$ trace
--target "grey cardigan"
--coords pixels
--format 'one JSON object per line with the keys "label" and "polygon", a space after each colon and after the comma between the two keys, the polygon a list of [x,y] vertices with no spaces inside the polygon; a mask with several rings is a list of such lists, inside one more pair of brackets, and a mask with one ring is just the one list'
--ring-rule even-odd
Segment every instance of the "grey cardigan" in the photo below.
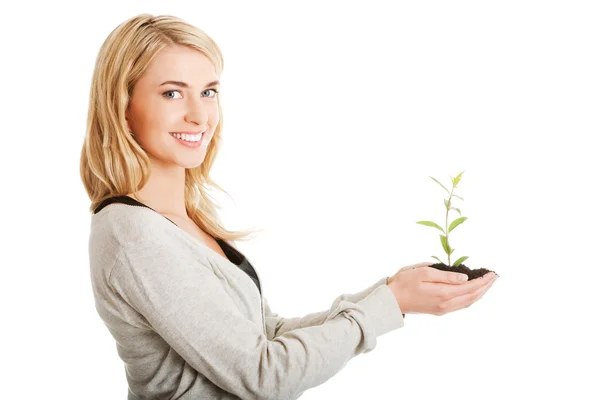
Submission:
{"label": "grey cardigan", "polygon": [[[295,318],[283,318],[272,311],[260,288],[260,278],[243,255],[237,252],[241,258],[225,258],[152,209],[129,204],[115,203],[106,206],[92,215],[89,242],[90,274],[96,310],[115,340],[118,354],[124,363],[128,387],[128,399],[295,399],[308,389],[322,384],[342,369],[351,358],[374,349],[379,336],[404,326],[403,315],[384,277],[358,293],[339,295],[329,309]],[[233,246],[218,240],[226,254],[232,254]],[[250,271],[256,273],[256,283],[252,280]],[[233,261],[241,261],[246,269]]]}

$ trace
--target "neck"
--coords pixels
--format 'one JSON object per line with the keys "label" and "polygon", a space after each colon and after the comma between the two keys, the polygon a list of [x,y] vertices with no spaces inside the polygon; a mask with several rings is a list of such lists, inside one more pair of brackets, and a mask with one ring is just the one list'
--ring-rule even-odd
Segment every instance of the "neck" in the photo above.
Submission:
{"label": "neck", "polygon": [[188,218],[187,212],[185,206],[185,169],[178,166],[174,166],[169,168],[152,168],[149,180],[144,187],[130,196],[152,208],[159,213],[184,218]]}

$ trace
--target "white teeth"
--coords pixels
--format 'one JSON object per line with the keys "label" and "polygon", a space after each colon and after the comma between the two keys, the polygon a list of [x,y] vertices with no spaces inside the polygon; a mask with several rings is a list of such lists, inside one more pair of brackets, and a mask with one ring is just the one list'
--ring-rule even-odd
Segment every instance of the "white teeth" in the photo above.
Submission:
{"label": "white teeth", "polygon": [[170,135],[182,140],[193,142],[196,142],[201,140],[202,134],[186,134],[174,133],[170,133]]}

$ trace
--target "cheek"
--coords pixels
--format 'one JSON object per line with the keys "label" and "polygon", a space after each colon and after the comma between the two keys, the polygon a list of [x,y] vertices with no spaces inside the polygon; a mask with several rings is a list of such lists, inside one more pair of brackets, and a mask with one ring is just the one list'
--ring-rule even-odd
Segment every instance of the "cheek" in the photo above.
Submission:
{"label": "cheek", "polygon": [[174,126],[174,120],[176,120],[176,115],[172,112],[170,112],[164,107],[153,106],[149,104],[140,115],[139,122],[140,122],[139,127],[142,132],[143,136],[147,137],[159,135],[161,133],[165,133],[169,131],[170,127]]}
{"label": "cheek", "polygon": [[168,121],[166,115],[162,114],[160,110],[156,109],[154,113],[152,109],[148,108],[142,113],[138,113],[135,122],[135,127],[134,131],[136,140],[141,146],[142,148],[151,153],[155,153],[160,152],[160,149],[163,148],[170,138],[166,137],[168,130]]}
{"label": "cheek", "polygon": [[211,109],[209,115],[209,121],[211,126],[216,127],[216,126],[219,122],[220,118],[218,105],[215,105],[214,108]]}
{"label": "cheek", "polygon": [[166,124],[169,122],[169,118],[173,118],[172,112],[169,112],[168,108],[158,103],[149,102],[146,107],[144,111],[146,124],[146,128],[150,130],[151,129],[157,130],[164,129]]}

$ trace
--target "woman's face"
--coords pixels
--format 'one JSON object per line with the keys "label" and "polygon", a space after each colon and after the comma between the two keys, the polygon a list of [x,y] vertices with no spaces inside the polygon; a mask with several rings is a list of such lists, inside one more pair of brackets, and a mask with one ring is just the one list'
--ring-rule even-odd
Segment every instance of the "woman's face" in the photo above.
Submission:
{"label": "woman's face", "polygon": [[[145,72],[133,88],[126,114],[128,126],[135,139],[146,152],[152,161],[153,167],[171,167],[194,168],[201,164],[205,157],[207,148],[219,120],[219,112],[217,99],[218,77],[210,60],[197,50],[178,45],[164,48],[152,61]],[[175,83],[164,83],[171,81]]]}

